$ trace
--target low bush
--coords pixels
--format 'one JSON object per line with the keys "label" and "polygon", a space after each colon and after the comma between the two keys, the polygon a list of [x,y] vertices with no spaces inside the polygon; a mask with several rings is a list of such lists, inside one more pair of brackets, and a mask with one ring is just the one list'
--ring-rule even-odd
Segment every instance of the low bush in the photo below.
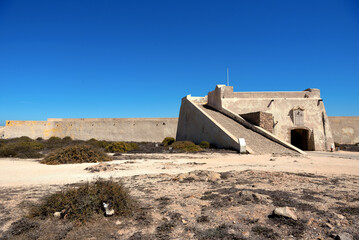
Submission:
{"label": "low bush", "polygon": [[168,137],[164,138],[164,140],[162,141],[162,145],[165,146],[165,147],[170,145],[175,142],[175,139],[172,137]]}
{"label": "low bush", "polygon": [[93,138],[89,140],[88,139],[87,144],[88,144],[92,145],[96,147],[105,149],[110,143],[106,141],[102,140],[99,141],[99,140]]}
{"label": "low bush", "polygon": [[72,141],[72,138],[70,136],[66,136],[62,139],[62,143],[63,142],[67,143]]}
{"label": "low bush", "polygon": [[51,149],[59,148],[62,147],[62,139],[58,137],[53,137],[55,136],[51,137],[45,142],[46,148]]}
{"label": "low bush", "polygon": [[131,196],[128,189],[124,187],[122,183],[116,182],[112,179],[107,180],[99,179],[91,183],[84,183],[77,187],[68,188],[56,193],[47,196],[41,200],[40,204],[31,208],[29,213],[29,217],[47,217],[52,216],[56,212],[61,212],[61,217],[68,220],[73,221],[84,222],[91,219],[92,216],[96,214],[105,214],[103,203],[109,204],[109,208],[114,210],[114,215],[119,216],[127,216],[132,214],[139,209],[136,201]]}
{"label": "low bush", "polygon": [[205,149],[210,148],[210,143],[206,141],[202,141],[199,145],[200,147]]}
{"label": "low bush", "polygon": [[42,154],[38,152],[43,149],[44,149],[44,145],[41,143],[31,139],[27,137],[22,137],[18,138],[12,139],[6,142],[3,142],[0,148],[0,157],[8,157],[29,158],[38,158],[42,157]]}
{"label": "low bush", "polygon": [[195,152],[202,151],[202,148],[199,146],[194,144],[193,142],[189,141],[177,141],[170,145],[174,148],[173,149],[186,152]]}
{"label": "low bush", "polygon": [[52,152],[41,161],[41,163],[52,165],[61,164],[84,163],[92,163],[105,161],[109,161],[113,160],[102,151],[92,146],[86,145],[75,145],[69,146]]}
{"label": "low bush", "polygon": [[118,152],[126,152],[134,150],[137,150],[139,148],[137,144],[135,143],[117,142],[112,142],[114,143],[110,143],[107,147],[106,145],[106,151],[113,153]]}

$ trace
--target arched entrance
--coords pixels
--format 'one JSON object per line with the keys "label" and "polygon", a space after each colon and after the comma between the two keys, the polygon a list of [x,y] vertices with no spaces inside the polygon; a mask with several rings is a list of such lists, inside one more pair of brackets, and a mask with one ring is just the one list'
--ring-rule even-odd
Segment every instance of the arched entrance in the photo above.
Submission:
{"label": "arched entrance", "polygon": [[294,129],[292,130],[291,131],[291,144],[298,148],[302,150],[313,150],[309,145],[309,139],[310,135],[308,130],[304,129]]}

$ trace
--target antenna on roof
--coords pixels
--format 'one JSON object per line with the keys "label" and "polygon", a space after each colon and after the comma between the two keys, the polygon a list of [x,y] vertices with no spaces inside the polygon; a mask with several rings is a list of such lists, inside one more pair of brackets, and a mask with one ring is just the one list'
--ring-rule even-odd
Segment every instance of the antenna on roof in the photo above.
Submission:
{"label": "antenna on roof", "polygon": [[227,66],[227,86],[229,86],[229,68]]}

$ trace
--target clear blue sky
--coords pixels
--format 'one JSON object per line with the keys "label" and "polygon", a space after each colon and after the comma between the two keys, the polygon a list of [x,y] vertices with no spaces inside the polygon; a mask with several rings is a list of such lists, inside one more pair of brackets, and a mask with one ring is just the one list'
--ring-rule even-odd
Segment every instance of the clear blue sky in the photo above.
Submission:
{"label": "clear blue sky", "polygon": [[0,125],[4,125],[6,120],[45,120],[49,118],[71,118],[178,117],[181,98],[188,94],[195,96],[204,96],[218,84],[226,83],[226,68],[230,67],[230,83],[236,91],[295,91],[319,87],[329,116],[359,116],[359,1],[339,0],[296,0],[199,1],[194,0],[186,1],[143,1],[129,0],[123,1],[29,0],[0,0]]}

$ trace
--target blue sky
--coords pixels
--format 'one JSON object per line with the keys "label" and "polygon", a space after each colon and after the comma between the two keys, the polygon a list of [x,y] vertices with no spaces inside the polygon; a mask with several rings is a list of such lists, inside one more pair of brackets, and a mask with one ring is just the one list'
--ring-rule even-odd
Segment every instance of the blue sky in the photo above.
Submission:
{"label": "blue sky", "polygon": [[230,68],[230,83],[236,91],[299,91],[308,88],[319,88],[329,116],[359,116],[359,1],[339,0],[261,1],[257,0],[237,1],[139,1],[133,0],[121,1],[31,0],[0,0],[0,125],[4,125],[6,120],[45,120],[49,118],[95,118],[152,117],[178,117],[181,98],[188,94],[195,96],[204,96],[218,84],[226,83],[226,67]]}

